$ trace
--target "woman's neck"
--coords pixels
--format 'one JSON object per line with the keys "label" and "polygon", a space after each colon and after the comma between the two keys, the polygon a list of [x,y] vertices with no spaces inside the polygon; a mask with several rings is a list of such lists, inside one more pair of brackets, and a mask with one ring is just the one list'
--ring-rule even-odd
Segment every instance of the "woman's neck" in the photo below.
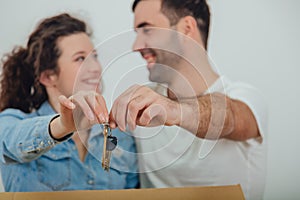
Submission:
{"label": "woman's neck", "polygon": [[84,162],[87,152],[87,142],[89,134],[87,133],[90,131],[86,130],[85,131],[75,132],[73,136],[72,135],[72,140],[73,140],[77,148],[78,154],[79,157],[82,162]]}

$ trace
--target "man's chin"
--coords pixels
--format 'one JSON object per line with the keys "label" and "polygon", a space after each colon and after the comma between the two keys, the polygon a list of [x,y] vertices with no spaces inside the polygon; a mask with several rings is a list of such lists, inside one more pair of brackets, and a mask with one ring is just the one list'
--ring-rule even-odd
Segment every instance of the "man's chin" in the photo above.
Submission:
{"label": "man's chin", "polygon": [[163,75],[162,74],[152,73],[150,72],[149,76],[149,80],[152,82],[161,83],[166,83],[166,81]]}
{"label": "man's chin", "polygon": [[147,65],[147,69],[150,70],[151,70],[155,67],[156,63],[148,63]]}
{"label": "man's chin", "polygon": [[150,65],[152,66],[147,65],[149,73],[149,80],[153,82],[161,83],[165,83],[167,82],[166,77],[166,71],[163,70],[159,64],[155,63],[154,63],[152,64]]}

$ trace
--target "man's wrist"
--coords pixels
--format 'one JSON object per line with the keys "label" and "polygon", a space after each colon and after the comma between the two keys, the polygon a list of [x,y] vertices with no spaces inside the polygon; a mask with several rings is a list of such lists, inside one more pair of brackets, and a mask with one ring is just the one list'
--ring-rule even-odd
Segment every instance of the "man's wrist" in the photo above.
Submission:
{"label": "man's wrist", "polygon": [[179,126],[195,134],[196,134],[198,129],[199,123],[199,107],[196,105],[193,104],[198,104],[194,101],[185,101],[179,103],[180,107],[180,115],[178,116],[179,120],[178,126]]}

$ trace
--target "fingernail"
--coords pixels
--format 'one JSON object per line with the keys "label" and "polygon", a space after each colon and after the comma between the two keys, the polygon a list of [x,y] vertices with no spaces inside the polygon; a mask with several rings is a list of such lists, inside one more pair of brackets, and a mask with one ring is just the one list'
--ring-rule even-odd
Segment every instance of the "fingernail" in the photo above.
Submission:
{"label": "fingernail", "polygon": [[69,102],[69,105],[71,109],[74,109],[75,108],[75,104],[71,102]]}
{"label": "fingernail", "polygon": [[109,122],[109,116],[107,115],[105,115],[105,121],[108,122]]}
{"label": "fingernail", "polygon": [[116,124],[114,122],[110,122],[110,127],[114,129],[115,127],[116,129]]}
{"label": "fingernail", "polygon": [[89,120],[93,121],[94,119],[94,114],[92,112],[88,112],[88,116]]}
{"label": "fingernail", "polygon": [[106,122],[106,121],[102,113],[101,113],[98,115],[101,122]]}
{"label": "fingernail", "polygon": [[127,131],[126,130],[126,128],[122,127],[120,127],[120,130],[123,132]]}

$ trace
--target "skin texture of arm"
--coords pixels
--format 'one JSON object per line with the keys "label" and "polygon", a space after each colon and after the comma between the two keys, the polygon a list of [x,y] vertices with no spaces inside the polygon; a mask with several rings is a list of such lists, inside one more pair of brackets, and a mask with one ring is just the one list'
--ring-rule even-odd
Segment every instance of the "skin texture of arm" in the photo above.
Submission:
{"label": "skin texture of arm", "polygon": [[[184,106],[182,106],[183,119],[179,125],[180,126],[194,133],[197,137],[211,139],[225,138],[238,141],[243,141],[248,139],[257,137],[260,135],[258,130],[257,123],[253,114],[249,107],[244,103],[240,101],[231,99],[225,95],[218,93],[212,93],[197,98],[196,103],[180,103]],[[196,128],[195,124],[199,125]],[[185,119],[191,119],[189,120],[183,120]]]}
{"label": "skin texture of arm", "polygon": [[130,130],[134,130],[136,125],[143,126],[147,126],[168,125],[166,126],[176,125],[186,129],[197,136],[197,137],[215,140],[221,138],[225,138],[238,141],[242,141],[260,136],[256,121],[253,114],[247,105],[240,101],[234,100],[220,93],[213,93],[191,99],[172,100],[158,94],[152,90],[146,87],[137,85],[130,88],[117,98],[112,107],[110,114],[110,124],[112,128],[119,127],[122,131],[126,131],[126,126],[127,124]]}

